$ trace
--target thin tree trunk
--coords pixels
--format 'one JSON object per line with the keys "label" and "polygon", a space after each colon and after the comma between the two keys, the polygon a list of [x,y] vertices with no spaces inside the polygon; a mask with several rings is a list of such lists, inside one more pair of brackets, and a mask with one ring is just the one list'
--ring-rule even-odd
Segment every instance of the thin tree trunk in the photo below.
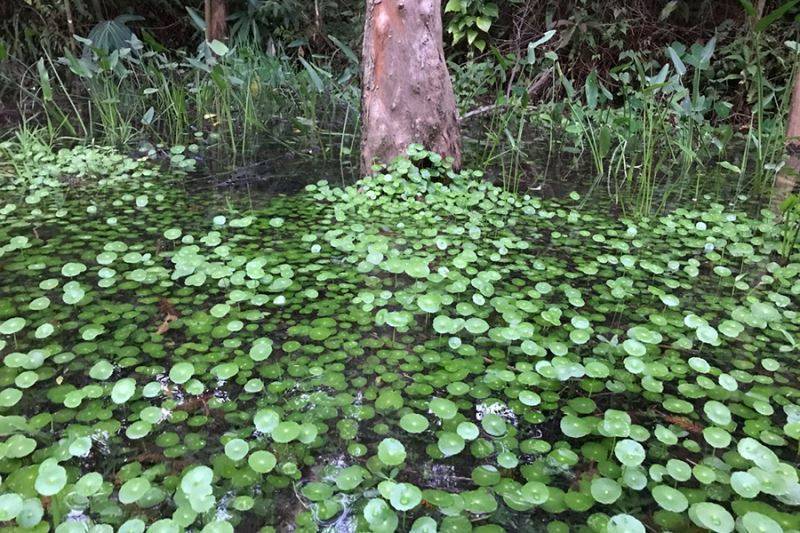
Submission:
{"label": "thin tree trunk", "polygon": [[459,122],[452,85],[445,61],[442,40],[441,0],[367,0],[363,47],[361,164],[363,173],[368,174],[373,163],[386,163],[405,152],[409,144],[418,143],[428,149],[453,158],[455,167],[460,167],[461,157]]}
{"label": "thin tree trunk", "polygon": [[64,0],[64,8],[66,19],[69,36],[68,40],[70,49],[71,52],[75,53],[76,49],[76,42],[74,38],[75,32],[75,28],[72,10],[70,0]]}
{"label": "thin tree trunk", "polygon": [[757,19],[759,20],[763,17],[765,8],[766,0],[758,0],[756,7]]}
{"label": "thin tree trunk", "polygon": [[226,0],[205,0],[206,41],[211,42],[215,40],[224,41],[227,35],[227,9]]}
{"label": "thin tree trunk", "polygon": [[319,4],[319,0],[314,0],[314,34],[317,36],[324,36],[323,27],[323,20],[321,10]]}
{"label": "thin tree trunk", "polygon": [[95,12],[95,15],[98,21],[106,19],[101,5],[99,0],[92,0],[93,8]]}
{"label": "thin tree trunk", "polygon": [[800,146],[800,71],[798,71],[795,76],[787,126],[786,139],[787,145],[791,145],[796,147]]}
{"label": "thin tree trunk", "polygon": [[776,178],[773,190],[772,203],[773,210],[779,210],[781,204],[793,191],[797,184],[797,179],[800,174],[800,71],[796,71],[795,76],[786,132],[786,150],[788,158],[784,167]]}

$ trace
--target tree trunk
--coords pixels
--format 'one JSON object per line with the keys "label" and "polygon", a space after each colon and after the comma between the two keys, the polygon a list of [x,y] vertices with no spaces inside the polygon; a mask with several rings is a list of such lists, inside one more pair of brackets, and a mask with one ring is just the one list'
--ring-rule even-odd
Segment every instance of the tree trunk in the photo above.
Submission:
{"label": "tree trunk", "polygon": [[363,174],[368,174],[373,163],[387,163],[393,158],[404,153],[409,144],[419,143],[427,149],[453,158],[455,168],[460,167],[461,157],[459,122],[452,85],[444,58],[442,30],[441,0],[367,0],[363,45],[361,166]]}
{"label": "tree trunk", "polygon": [[787,126],[786,139],[787,146],[800,147],[800,70],[795,75],[791,102],[790,106]]}
{"label": "tree trunk", "polygon": [[776,178],[773,191],[771,204],[774,210],[778,210],[781,204],[795,189],[800,171],[800,71],[796,71],[795,76],[791,102],[789,111],[785,144],[788,158],[785,165]]}
{"label": "tree trunk", "polygon": [[105,20],[105,15],[99,0],[92,0],[92,3],[95,14],[96,20],[99,21]]}
{"label": "tree trunk", "polygon": [[205,0],[206,41],[211,42],[215,40],[222,41],[226,40],[227,30],[227,9],[226,0]]}
{"label": "tree trunk", "polygon": [[756,6],[757,20],[759,20],[763,17],[765,8],[766,0],[758,0]]}
{"label": "tree trunk", "polygon": [[70,0],[64,0],[64,8],[67,25],[69,36],[69,43],[70,51],[74,53],[76,52],[76,41],[74,38],[75,32],[76,34],[72,10]]}

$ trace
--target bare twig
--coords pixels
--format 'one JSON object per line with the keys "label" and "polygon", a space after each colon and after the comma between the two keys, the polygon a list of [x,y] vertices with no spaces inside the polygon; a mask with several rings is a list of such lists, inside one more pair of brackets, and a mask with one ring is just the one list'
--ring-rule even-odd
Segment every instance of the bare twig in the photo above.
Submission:
{"label": "bare twig", "polygon": [[75,53],[75,43],[74,38],[75,32],[75,28],[72,9],[71,8],[70,0],[64,0],[64,8],[68,30],[69,36],[69,46],[72,52]]}
{"label": "bare twig", "polygon": [[[537,76],[528,88],[528,94],[532,97],[537,95],[545,85],[552,73],[552,68],[548,68]],[[461,122],[462,122],[470,118],[508,106],[508,102],[503,102],[479,107],[468,112],[459,118]]]}

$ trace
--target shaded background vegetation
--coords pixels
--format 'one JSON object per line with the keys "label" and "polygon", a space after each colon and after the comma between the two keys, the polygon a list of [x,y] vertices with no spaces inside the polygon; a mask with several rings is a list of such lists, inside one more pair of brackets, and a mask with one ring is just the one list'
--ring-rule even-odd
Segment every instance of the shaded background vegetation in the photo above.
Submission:
{"label": "shaded background vegetation", "polygon": [[[696,194],[713,191],[765,193],[784,166],[785,129],[797,56],[797,1],[575,0],[564,2],[524,0],[449,0],[445,3],[446,49],[467,144],[466,163],[486,167],[489,175],[514,189],[588,177],[591,187],[604,186],[617,204],[633,196],[635,212],[665,205],[674,191]],[[228,0],[228,38],[223,49],[210,50],[203,38],[203,2],[199,0],[108,0],[12,0],[0,6],[0,116],[3,124],[45,128],[48,139],[87,139],[119,146],[197,145],[218,150],[212,158],[228,169],[262,162],[266,143],[298,155],[338,162],[342,178],[354,174],[359,126],[359,59],[363,14],[362,0]]]}

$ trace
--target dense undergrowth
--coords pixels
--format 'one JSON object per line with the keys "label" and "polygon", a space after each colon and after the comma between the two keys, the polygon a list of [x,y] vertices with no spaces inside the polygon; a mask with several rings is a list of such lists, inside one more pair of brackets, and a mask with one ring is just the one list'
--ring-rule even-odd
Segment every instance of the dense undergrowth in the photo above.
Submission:
{"label": "dense undergrowth", "polygon": [[584,205],[576,194],[555,201],[514,194],[481,180],[481,171],[453,172],[441,158],[412,147],[407,158],[348,187],[311,183],[302,194],[255,204],[182,189],[181,169],[169,170],[101,148],[51,149],[43,145],[2,144],[11,165],[2,166],[0,221],[0,436],[0,522],[38,531],[286,531],[590,531],[611,533],[678,530],[755,533],[799,530],[800,387],[797,364],[800,256],[781,256],[782,233],[767,210],[757,219],[713,201],[639,219],[612,216],[602,202]]}
{"label": "dense undergrowth", "polygon": [[[785,170],[786,119],[798,60],[796,9],[793,2],[765,2],[760,12],[748,2],[701,2],[630,0],[615,6],[583,0],[566,3],[455,1],[446,3],[448,54],[468,149],[464,152],[469,166],[483,169],[507,190],[535,189],[557,181],[580,182],[596,191],[603,191],[630,216],[645,216],[708,193],[723,202],[742,194],[767,201],[778,175]],[[0,47],[0,115],[14,117],[28,128],[43,127],[50,144],[99,143],[127,149],[196,144],[217,170],[257,163],[269,156],[264,146],[278,147],[299,157],[338,161],[342,178],[357,179],[359,117],[358,44],[361,8],[350,1],[314,2],[314,6],[263,1],[232,2],[229,42],[206,43],[199,35],[204,22],[193,6],[152,1],[140,5],[144,20],[113,2],[96,10],[87,2],[75,2],[76,39],[54,25],[64,7],[38,4],[11,12]],[[162,13],[173,32],[157,31],[153,14]]]}

